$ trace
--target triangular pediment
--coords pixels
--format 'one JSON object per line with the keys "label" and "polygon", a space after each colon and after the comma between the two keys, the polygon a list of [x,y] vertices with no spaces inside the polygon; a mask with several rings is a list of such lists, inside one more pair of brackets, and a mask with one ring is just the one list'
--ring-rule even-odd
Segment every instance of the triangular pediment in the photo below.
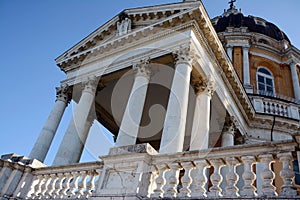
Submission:
{"label": "triangular pediment", "polygon": [[67,62],[69,60],[73,60],[76,55],[79,55],[95,47],[106,43],[112,40],[117,39],[122,36],[126,36],[127,32],[125,30],[124,34],[120,33],[120,29],[119,27],[124,19],[127,17],[130,21],[130,29],[127,33],[139,30],[151,25],[156,24],[167,19],[172,19],[172,16],[175,16],[181,13],[194,8],[199,7],[200,2],[196,1],[194,2],[184,2],[154,6],[142,7],[140,8],[126,9],[114,17],[78,43],[74,46],[65,52],[56,59],[57,64],[60,66],[63,62]]}

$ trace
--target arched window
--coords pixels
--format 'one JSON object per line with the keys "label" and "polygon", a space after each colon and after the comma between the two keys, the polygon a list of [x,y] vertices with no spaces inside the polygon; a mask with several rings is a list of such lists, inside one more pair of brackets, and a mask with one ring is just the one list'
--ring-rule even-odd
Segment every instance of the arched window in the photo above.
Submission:
{"label": "arched window", "polygon": [[272,74],[268,69],[263,67],[259,67],[257,71],[257,83],[258,93],[262,95],[273,96],[275,96],[274,79],[273,75]]}

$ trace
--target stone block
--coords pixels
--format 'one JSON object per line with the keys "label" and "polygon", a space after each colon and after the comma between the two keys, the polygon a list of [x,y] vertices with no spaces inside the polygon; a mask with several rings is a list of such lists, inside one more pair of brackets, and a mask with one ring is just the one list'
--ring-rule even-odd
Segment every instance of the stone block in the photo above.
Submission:
{"label": "stone block", "polygon": [[119,155],[123,154],[138,153],[147,153],[151,155],[156,155],[157,153],[157,152],[150,144],[146,143],[142,144],[131,145],[118,147],[116,147],[110,148],[109,153],[109,155]]}

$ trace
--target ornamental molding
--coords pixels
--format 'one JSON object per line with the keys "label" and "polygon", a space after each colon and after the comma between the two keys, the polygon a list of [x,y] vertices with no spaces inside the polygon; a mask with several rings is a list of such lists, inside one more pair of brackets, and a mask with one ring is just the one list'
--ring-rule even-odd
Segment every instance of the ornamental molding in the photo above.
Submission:
{"label": "ornamental molding", "polygon": [[201,94],[205,94],[207,95],[211,98],[216,89],[217,86],[216,85],[215,79],[211,76],[210,76],[206,79],[200,79],[199,81],[195,82],[194,81],[194,85],[195,91],[197,96]]}
{"label": "ornamental molding", "polygon": [[68,84],[63,84],[59,87],[56,87],[56,101],[62,101],[66,103],[69,103],[71,101],[72,91]]}
{"label": "ornamental molding", "polygon": [[80,42],[68,50],[57,58],[56,59],[57,64],[59,67],[62,63],[74,58],[74,56],[77,57],[80,53],[88,50],[92,47],[96,45],[100,41],[105,41],[108,36],[117,36],[118,28],[118,21],[119,23],[119,31],[123,34],[125,30],[129,30],[128,26],[136,21],[143,20],[143,21],[155,19],[160,19],[160,21],[164,21],[166,19],[170,20],[173,16],[184,14],[186,10],[192,10],[199,7],[200,2],[183,2],[181,3],[176,3],[164,5],[144,7],[144,8],[127,9],[122,12],[128,16],[128,20],[124,19],[124,23],[120,22],[119,16],[114,17]]}
{"label": "ornamental molding", "polygon": [[150,58],[146,58],[148,59],[141,60],[137,63],[134,63],[133,65],[133,69],[135,73],[135,77],[141,76],[146,77],[149,81],[151,74],[151,72],[149,64],[150,62]]}

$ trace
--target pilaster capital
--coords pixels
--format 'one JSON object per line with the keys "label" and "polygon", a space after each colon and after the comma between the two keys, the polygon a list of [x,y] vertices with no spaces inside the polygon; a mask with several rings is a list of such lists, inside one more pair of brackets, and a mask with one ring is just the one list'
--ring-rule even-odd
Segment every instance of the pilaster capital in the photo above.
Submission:
{"label": "pilaster capital", "polygon": [[67,84],[63,84],[59,87],[56,87],[56,101],[62,101],[66,103],[69,103],[71,101],[71,97],[72,93],[71,89]]}
{"label": "pilaster capital", "polygon": [[98,83],[98,81],[96,77],[97,76],[92,75],[94,76],[90,76],[87,78],[88,79],[82,82],[83,92],[88,92],[94,94],[95,94]]}
{"label": "pilaster capital", "polygon": [[147,59],[141,60],[137,63],[134,63],[133,65],[133,69],[135,73],[135,77],[142,76],[148,78],[146,79],[150,79],[151,74],[150,65],[149,67],[150,60],[148,57]]}
{"label": "pilaster capital", "polygon": [[223,127],[222,134],[232,134],[234,137],[235,133],[237,126],[237,119],[236,121],[235,117],[227,115],[225,119],[224,125]]}
{"label": "pilaster capital", "polygon": [[181,47],[173,52],[173,56],[175,57],[176,63],[177,64],[186,63],[191,66],[196,59],[196,55],[194,51],[195,50],[192,50],[190,46],[181,46]]}
{"label": "pilaster capital", "polygon": [[211,76],[209,76],[206,80],[202,79],[201,79],[194,84],[195,89],[197,97],[199,94],[203,94],[203,93],[207,95],[211,98],[216,88],[216,83],[213,77]]}

